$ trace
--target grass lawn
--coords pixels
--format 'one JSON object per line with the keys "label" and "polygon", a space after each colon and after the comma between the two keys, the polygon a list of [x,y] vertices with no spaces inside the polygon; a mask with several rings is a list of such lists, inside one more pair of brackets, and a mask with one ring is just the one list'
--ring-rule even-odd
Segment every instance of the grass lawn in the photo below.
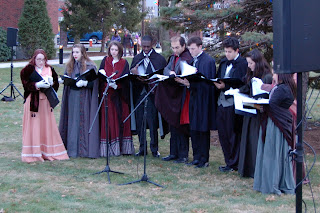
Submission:
{"label": "grass lawn", "polygon": [[[182,164],[161,161],[148,155],[147,160],[147,173],[151,181],[162,185],[166,188],[160,188],[146,182],[123,186],[117,185],[140,179],[143,173],[143,158],[130,156],[111,157],[110,166],[112,170],[124,172],[124,175],[110,173],[111,184],[108,183],[107,174],[91,175],[104,169],[107,161],[103,158],[97,159],[76,158],[65,161],[39,162],[29,164],[21,162],[23,99],[19,96],[14,102],[0,102],[0,212],[135,212],[190,212],[194,213],[215,212],[295,212],[295,195],[265,195],[252,190],[253,179],[241,178],[236,171],[225,174],[218,171],[218,166],[224,164],[223,154],[220,146],[212,144],[210,152],[210,167],[202,169],[198,169]],[[310,177],[312,182],[313,191],[319,212],[320,188],[320,175],[319,161],[318,159]],[[308,212],[312,212],[313,205],[309,185],[303,185],[303,198],[307,205]],[[4,88],[10,81],[10,68],[6,69],[0,69],[0,89]],[[169,152],[169,135],[163,140],[159,139],[159,150],[162,156],[166,156]],[[19,77],[21,68],[14,68],[14,83],[21,92],[24,92]],[[58,124],[60,110],[60,104],[55,109],[56,120]],[[59,75],[63,73],[64,66],[54,66]],[[134,136],[135,149],[138,149],[138,143],[137,136]],[[309,154],[307,158],[309,167],[313,157]],[[58,93],[61,101],[62,86]],[[192,155],[191,144],[190,146],[190,158]],[[101,62],[95,61],[98,66]],[[3,94],[8,95],[9,90]]]}

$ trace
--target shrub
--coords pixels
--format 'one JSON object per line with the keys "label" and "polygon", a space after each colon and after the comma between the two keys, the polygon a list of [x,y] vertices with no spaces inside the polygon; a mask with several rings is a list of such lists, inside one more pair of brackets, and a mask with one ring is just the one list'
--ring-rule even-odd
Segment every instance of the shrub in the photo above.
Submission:
{"label": "shrub", "polygon": [[10,58],[11,51],[9,47],[7,45],[7,34],[5,30],[1,27],[0,28],[0,61],[8,61]]}
{"label": "shrub", "polygon": [[50,59],[55,56],[54,40],[54,35],[52,31],[52,28],[48,14],[46,6],[46,2],[43,0],[25,0],[23,11],[18,24],[19,30],[19,41],[26,54],[31,57],[36,49],[44,49]]}

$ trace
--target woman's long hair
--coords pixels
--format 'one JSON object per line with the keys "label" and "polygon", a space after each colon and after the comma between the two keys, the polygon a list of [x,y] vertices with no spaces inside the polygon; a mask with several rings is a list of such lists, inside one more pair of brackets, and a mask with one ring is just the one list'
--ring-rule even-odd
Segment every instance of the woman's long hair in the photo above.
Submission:
{"label": "woman's long hair", "polygon": [[109,57],[113,57],[111,56],[111,52],[110,50],[112,46],[117,46],[118,48],[118,59],[120,60],[122,58],[123,54],[123,47],[121,43],[117,41],[111,41],[108,46],[108,48],[107,52]]}
{"label": "woman's long hair", "polygon": [[283,83],[288,85],[290,87],[291,91],[294,96],[295,99],[297,95],[297,87],[295,81],[293,77],[294,74],[278,74],[278,84],[279,84]]}
{"label": "woman's long hair", "polygon": [[93,65],[94,63],[88,56],[85,48],[83,44],[75,44],[72,48],[72,53],[70,55],[69,60],[66,65],[67,69],[67,73],[70,75],[73,71],[75,62],[76,62],[73,56],[73,49],[75,48],[79,48],[81,53],[81,56],[80,61],[82,70],[80,70],[80,73],[83,73],[86,69],[86,64],[87,62],[91,62]]}
{"label": "woman's long hair", "polygon": [[247,83],[250,82],[251,78],[256,77],[262,79],[265,75],[273,73],[271,71],[271,67],[264,57],[262,53],[257,49],[253,49],[253,50],[247,53],[245,57],[248,57],[252,59],[255,63],[255,67],[254,71],[250,71],[252,70],[248,67],[248,68],[246,76],[246,81]]}
{"label": "woman's long hair", "polygon": [[35,61],[38,54],[42,54],[44,55],[45,63],[45,67],[46,67],[50,66],[47,64],[47,56],[44,50],[42,49],[38,49],[36,50],[35,50],[33,55],[29,62],[30,65],[36,66],[36,62]]}

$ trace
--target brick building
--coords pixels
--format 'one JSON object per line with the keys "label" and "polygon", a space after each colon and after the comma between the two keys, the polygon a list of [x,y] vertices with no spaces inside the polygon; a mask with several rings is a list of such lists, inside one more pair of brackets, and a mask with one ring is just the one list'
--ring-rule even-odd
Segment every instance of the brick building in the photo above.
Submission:
{"label": "brick building", "polygon": [[[24,0],[0,0],[0,27],[2,27],[6,30],[9,27],[18,28],[18,24],[20,17],[21,16],[24,4]],[[59,10],[60,7],[64,4],[65,0],[45,0],[47,4],[47,8],[49,17],[50,17],[53,31],[54,34],[57,34],[59,31],[59,19],[61,19],[62,15],[60,11]]]}

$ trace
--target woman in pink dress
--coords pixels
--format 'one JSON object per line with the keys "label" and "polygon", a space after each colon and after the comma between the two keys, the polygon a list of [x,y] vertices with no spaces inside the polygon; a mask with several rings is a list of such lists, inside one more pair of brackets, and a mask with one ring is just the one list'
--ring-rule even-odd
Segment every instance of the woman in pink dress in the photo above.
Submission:
{"label": "woman in pink dress", "polygon": [[[53,68],[47,64],[47,57],[45,51],[41,49],[37,49],[34,53],[28,65],[22,69],[20,75],[24,90],[24,95],[25,101],[24,105],[23,126],[22,153],[22,161],[30,163],[31,162],[49,160],[64,160],[69,159],[65,148],[58,130],[52,107],[43,91],[51,86],[57,92],[59,85],[57,75]],[[33,76],[38,73],[43,79],[35,83]]]}

